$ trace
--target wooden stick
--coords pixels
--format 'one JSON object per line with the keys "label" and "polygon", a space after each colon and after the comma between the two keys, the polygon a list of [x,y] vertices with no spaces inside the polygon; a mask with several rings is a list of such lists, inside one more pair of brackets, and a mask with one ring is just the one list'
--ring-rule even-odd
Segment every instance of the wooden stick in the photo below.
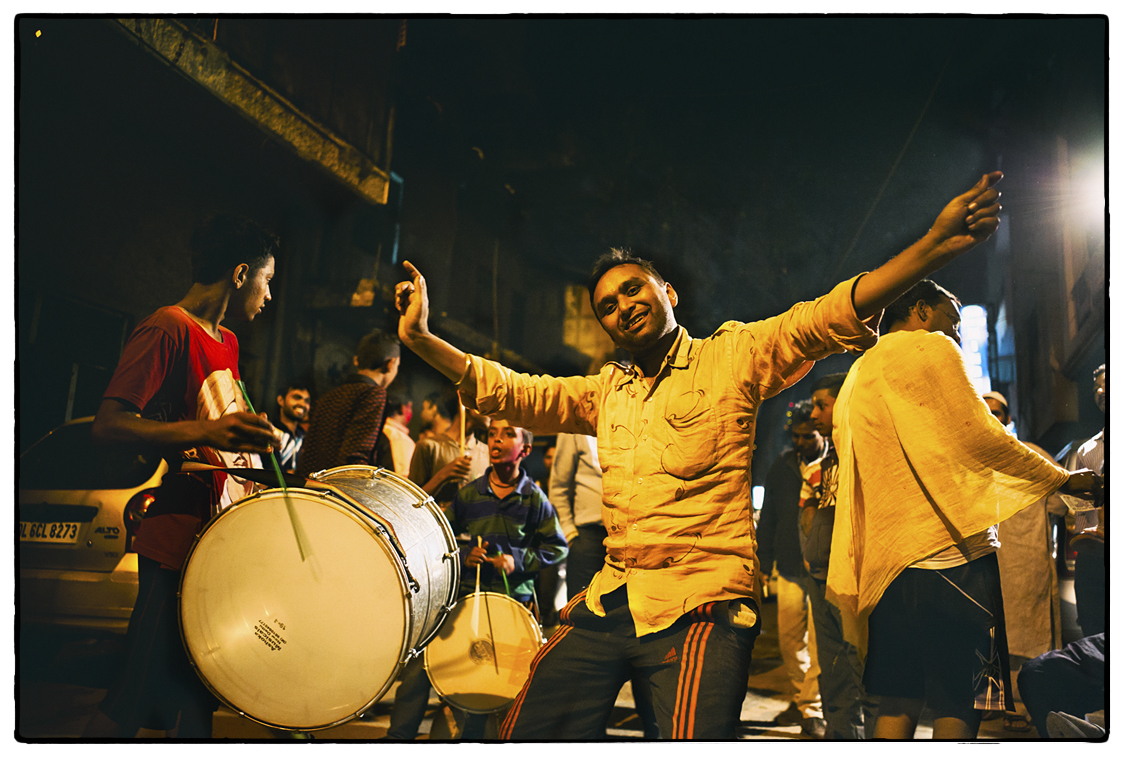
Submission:
{"label": "wooden stick", "polygon": [[465,436],[465,405],[459,401],[459,441],[460,453],[463,457],[466,453]]}
{"label": "wooden stick", "polygon": [[[312,554],[309,542],[287,489],[283,474],[274,452],[271,449],[270,454],[276,476],[283,492],[283,498],[295,537],[302,562],[306,561]],[[240,378],[237,382],[250,413],[257,415],[247,394],[246,389]]]}

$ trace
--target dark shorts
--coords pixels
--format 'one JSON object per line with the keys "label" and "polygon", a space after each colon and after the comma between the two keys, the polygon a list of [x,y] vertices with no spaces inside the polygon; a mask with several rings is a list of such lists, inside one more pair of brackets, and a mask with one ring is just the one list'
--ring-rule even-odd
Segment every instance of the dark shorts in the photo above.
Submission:
{"label": "dark shorts", "polygon": [[937,717],[972,719],[979,710],[1014,710],[1012,696],[1002,598],[996,554],[992,553],[966,564],[943,570],[906,569],[894,579],[869,617],[868,653],[863,682],[869,695],[923,699]]}

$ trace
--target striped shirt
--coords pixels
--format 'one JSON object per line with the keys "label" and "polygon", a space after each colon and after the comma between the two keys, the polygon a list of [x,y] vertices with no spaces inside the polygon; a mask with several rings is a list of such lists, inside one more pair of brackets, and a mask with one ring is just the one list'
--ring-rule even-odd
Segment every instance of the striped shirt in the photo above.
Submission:
{"label": "striped shirt", "polygon": [[515,569],[507,578],[507,591],[503,574],[490,564],[481,564],[481,590],[503,593],[525,602],[531,598],[539,571],[564,560],[568,550],[555,510],[543,492],[522,468],[515,489],[502,499],[498,499],[489,482],[492,466],[485,474],[462,488],[450,507],[445,512],[455,535],[469,535],[470,543],[460,548],[462,571],[459,598],[475,591],[477,570],[466,566],[466,558],[479,537],[488,544],[485,549],[490,557],[502,552],[513,556]]}

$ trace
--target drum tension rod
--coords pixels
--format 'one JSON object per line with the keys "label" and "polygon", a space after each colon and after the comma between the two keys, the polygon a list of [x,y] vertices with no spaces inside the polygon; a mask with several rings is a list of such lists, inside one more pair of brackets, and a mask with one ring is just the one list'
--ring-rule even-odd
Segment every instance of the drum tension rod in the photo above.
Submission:
{"label": "drum tension rod", "polygon": [[406,555],[402,547],[397,538],[392,531],[381,522],[377,520],[373,524],[375,530],[386,538],[401,561],[403,570],[409,582],[411,589],[416,593],[421,590],[421,585],[410,572],[409,565]]}

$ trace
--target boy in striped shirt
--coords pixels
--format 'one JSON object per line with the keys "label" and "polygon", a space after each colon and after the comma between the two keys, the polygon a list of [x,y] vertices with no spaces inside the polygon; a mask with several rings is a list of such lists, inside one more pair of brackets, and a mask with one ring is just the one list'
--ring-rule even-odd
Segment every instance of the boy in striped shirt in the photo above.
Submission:
{"label": "boy in striped shirt", "polygon": [[[499,419],[493,420],[488,430],[489,467],[484,474],[461,489],[455,499],[444,511],[455,535],[469,537],[470,542],[460,548],[462,570],[458,598],[474,593],[477,582],[477,566],[481,566],[480,585],[482,591],[500,593],[524,603],[531,601],[539,571],[566,558],[568,547],[554,508],[545,495],[519,464],[531,452],[532,433]],[[431,685],[420,658],[407,662],[400,675],[401,682],[390,717],[387,739],[410,740],[415,738],[426,713]],[[462,739],[483,739],[487,715],[469,715],[460,720]]]}
{"label": "boy in striped shirt", "polygon": [[520,465],[532,450],[532,433],[498,418],[489,427],[487,441],[490,465],[485,474],[461,489],[446,514],[455,535],[469,535],[470,543],[460,551],[463,567],[459,597],[472,593],[476,585],[476,566],[482,565],[480,579],[481,589],[505,594],[522,602],[531,600],[539,570],[560,563],[566,557],[568,548],[554,508],[546,496]]}

